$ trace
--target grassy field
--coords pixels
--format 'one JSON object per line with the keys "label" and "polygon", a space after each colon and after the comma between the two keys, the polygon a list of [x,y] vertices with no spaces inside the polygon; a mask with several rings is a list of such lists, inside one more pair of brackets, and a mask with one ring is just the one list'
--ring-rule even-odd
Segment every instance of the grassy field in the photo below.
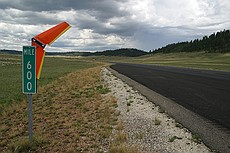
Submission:
{"label": "grassy field", "polygon": [[21,78],[22,73],[21,72],[21,58],[20,56],[12,55],[14,56],[10,55],[0,54],[0,96],[0,105],[10,103],[14,101],[18,101],[21,100],[22,96],[22,92],[21,83],[22,82]]}
{"label": "grassy field", "polygon": [[28,141],[27,123],[27,103],[25,100],[20,103],[15,103],[10,107],[5,108],[0,117],[0,152],[101,152],[109,147],[108,140],[112,133],[113,125],[117,125],[117,117],[120,113],[115,110],[116,104],[116,100],[110,95],[104,95],[111,91],[101,85],[100,78],[100,73],[101,67],[99,66],[92,68],[88,68],[72,72],[53,81],[52,82],[41,87],[39,93],[33,96],[33,127],[35,136],[34,143],[30,144]]}
{"label": "grassy field", "polygon": [[[133,149],[123,145],[127,141],[128,137],[123,131],[122,123],[118,122],[119,113],[115,109],[117,105],[116,101],[107,88],[102,83],[100,79],[100,69],[104,65],[95,61],[110,62],[124,62],[150,64],[176,66],[197,68],[217,70],[230,71],[230,54],[183,53],[176,54],[162,54],[148,55],[136,58],[116,57],[89,57],[85,58],[61,57],[46,57],[43,70],[42,71],[41,78],[38,83],[38,93],[33,96],[33,119],[34,141],[32,144],[28,142],[28,135],[27,126],[28,122],[27,115],[27,103],[25,95],[22,94],[21,87],[22,80],[21,75],[21,56],[0,54],[0,115],[0,152],[103,152],[105,149],[111,152],[137,152],[138,148]],[[117,131],[117,135],[113,135],[115,141],[110,143],[110,139],[115,125]]]}
{"label": "grassy field", "polygon": [[[116,100],[111,94],[109,89],[104,86],[100,77],[101,68],[105,64],[93,62],[89,59],[85,60],[73,58],[59,57],[46,57],[37,94],[33,95],[33,131],[34,135],[33,144],[28,141],[28,119],[27,100],[21,92],[21,57],[13,55],[0,55],[0,59],[1,65],[0,69],[1,73],[1,97],[0,134],[0,152],[77,152],[103,152],[106,150],[112,153],[119,152],[129,153],[132,152],[138,153],[138,149],[126,145],[127,136],[123,129],[122,122],[117,120],[120,112],[116,110],[117,104]],[[117,133],[112,134],[112,129],[116,129]],[[111,137],[115,138],[111,142]]]}
{"label": "grassy field", "polygon": [[[0,84],[0,105],[5,104],[11,104],[12,102],[16,102],[22,100],[23,97],[25,97],[22,93],[22,73],[21,56],[13,55],[0,54]],[[89,62],[79,61],[79,59],[63,58],[46,57],[44,63],[41,75],[41,78],[38,82],[38,87],[42,86],[49,83],[58,78],[67,74],[68,73],[81,69],[83,69],[96,66],[96,64],[92,62]]]}
{"label": "grassy field", "polygon": [[[41,78],[38,82],[38,87],[42,86],[58,78],[76,70],[92,67],[96,65],[94,61],[107,62],[120,62],[137,63],[148,64],[161,65],[183,67],[198,68],[202,69],[217,70],[227,71],[230,72],[230,53],[223,54],[215,53],[210,53],[199,52],[195,53],[184,53],[156,54],[148,55],[140,57],[133,58],[127,57],[102,57],[104,56],[96,57],[74,58],[64,58],[50,57],[46,57],[45,60],[41,76]],[[0,105],[5,104],[10,104],[15,101],[19,101],[26,97],[22,94],[21,83],[22,85],[21,62],[21,56],[13,55],[0,54],[0,92]]]}
{"label": "grassy field", "polygon": [[182,67],[197,68],[202,69],[217,70],[226,71],[230,72],[230,53],[223,54],[217,53],[212,53],[197,52],[193,53],[179,53],[159,54],[155,54],[147,55],[139,57],[132,58],[128,57],[88,57],[85,59],[94,59],[99,61],[108,62],[124,62],[130,63],[151,64],[158,65],[171,66]]}
{"label": "grassy field", "polygon": [[171,66],[182,67],[197,68],[201,69],[218,70],[226,71],[230,71],[230,53],[223,54],[217,53],[209,53],[199,52],[195,53],[177,53],[163,54],[159,54],[149,55],[135,59],[131,62],[148,64],[163,65]]}

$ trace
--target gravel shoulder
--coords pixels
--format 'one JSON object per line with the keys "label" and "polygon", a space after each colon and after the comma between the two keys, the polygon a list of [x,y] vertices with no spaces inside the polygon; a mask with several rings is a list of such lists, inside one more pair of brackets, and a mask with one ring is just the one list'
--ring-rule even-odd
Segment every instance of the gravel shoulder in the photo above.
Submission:
{"label": "gravel shoulder", "polygon": [[125,131],[127,134],[129,139],[128,140],[131,145],[135,145],[139,147],[141,152],[147,152],[164,153],[168,152],[175,153],[185,153],[183,152],[192,153],[207,153],[212,151],[208,147],[203,144],[199,137],[194,136],[190,131],[178,123],[172,118],[163,110],[148,100],[136,90],[129,86],[124,82],[118,78],[113,75],[108,69],[104,68],[102,70],[102,77],[105,83],[112,92],[117,101],[118,106],[117,108],[120,112],[119,120],[123,122],[125,127]]}

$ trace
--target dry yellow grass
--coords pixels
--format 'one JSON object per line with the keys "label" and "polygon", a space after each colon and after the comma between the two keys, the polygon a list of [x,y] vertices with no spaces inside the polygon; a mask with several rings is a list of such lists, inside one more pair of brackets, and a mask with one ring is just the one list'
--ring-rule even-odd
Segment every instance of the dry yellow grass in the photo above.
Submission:
{"label": "dry yellow grass", "polygon": [[120,145],[115,145],[111,146],[110,151],[110,153],[138,153],[138,148],[135,146],[129,146],[126,144],[118,144]]}
{"label": "dry yellow grass", "polygon": [[108,142],[113,126],[117,124],[117,116],[120,114],[115,111],[116,100],[108,94],[104,94],[110,91],[108,90],[100,84],[100,67],[92,68],[71,73],[39,89],[37,94],[33,97],[33,131],[35,135],[35,139],[39,137],[39,141],[33,146],[28,145],[24,138],[28,136],[27,127],[28,122],[27,115],[27,102],[25,101],[19,104],[4,108],[2,115],[0,117],[0,152],[18,152],[22,151],[47,152],[100,152],[108,148]]}
{"label": "dry yellow grass", "polygon": [[113,139],[110,145],[110,147],[109,152],[112,153],[139,153],[139,150],[137,145],[130,145],[128,141],[128,136],[125,131],[124,128],[124,123],[121,121],[119,121],[116,126],[115,131],[116,129],[114,136],[113,134]]}
{"label": "dry yellow grass", "polygon": [[114,138],[111,144],[110,143],[110,147],[109,152],[112,153],[139,153],[139,149],[138,149],[137,145],[130,145],[128,142],[128,135],[122,130],[123,131],[119,131],[113,136]]}

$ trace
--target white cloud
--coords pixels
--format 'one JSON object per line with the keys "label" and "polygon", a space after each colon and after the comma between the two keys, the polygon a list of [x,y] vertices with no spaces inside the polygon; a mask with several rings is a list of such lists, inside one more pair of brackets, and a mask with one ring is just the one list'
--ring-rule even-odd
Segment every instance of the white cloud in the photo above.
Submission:
{"label": "white cloud", "polygon": [[139,0],[105,0],[91,1],[69,0],[64,1],[54,0],[42,0],[38,2],[30,3],[26,0],[14,1],[16,0],[0,0],[0,49],[14,49],[21,50],[21,45],[28,45],[32,37],[49,28],[65,20],[73,27],[51,45],[53,46],[47,48],[48,51],[69,51],[73,50],[78,51],[92,51],[125,47],[135,47],[147,50],[160,47],[169,43],[193,39],[207,35],[220,30],[229,29],[230,25],[230,0]]}

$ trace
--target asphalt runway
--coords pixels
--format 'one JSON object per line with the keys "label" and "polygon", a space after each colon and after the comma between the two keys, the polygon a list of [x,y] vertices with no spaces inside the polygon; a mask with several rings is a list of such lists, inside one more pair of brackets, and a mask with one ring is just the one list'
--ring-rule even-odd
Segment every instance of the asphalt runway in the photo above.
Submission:
{"label": "asphalt runway", "polygon": [[111,66],[111,68],[143,85],[156,92],[174,101],[193,112],[198,114],[203,117],[211,121],[211,122],[229,130],[230,128],[230,73],[226,72],[202,70],[161,66],[134,64],[117,63]]}

